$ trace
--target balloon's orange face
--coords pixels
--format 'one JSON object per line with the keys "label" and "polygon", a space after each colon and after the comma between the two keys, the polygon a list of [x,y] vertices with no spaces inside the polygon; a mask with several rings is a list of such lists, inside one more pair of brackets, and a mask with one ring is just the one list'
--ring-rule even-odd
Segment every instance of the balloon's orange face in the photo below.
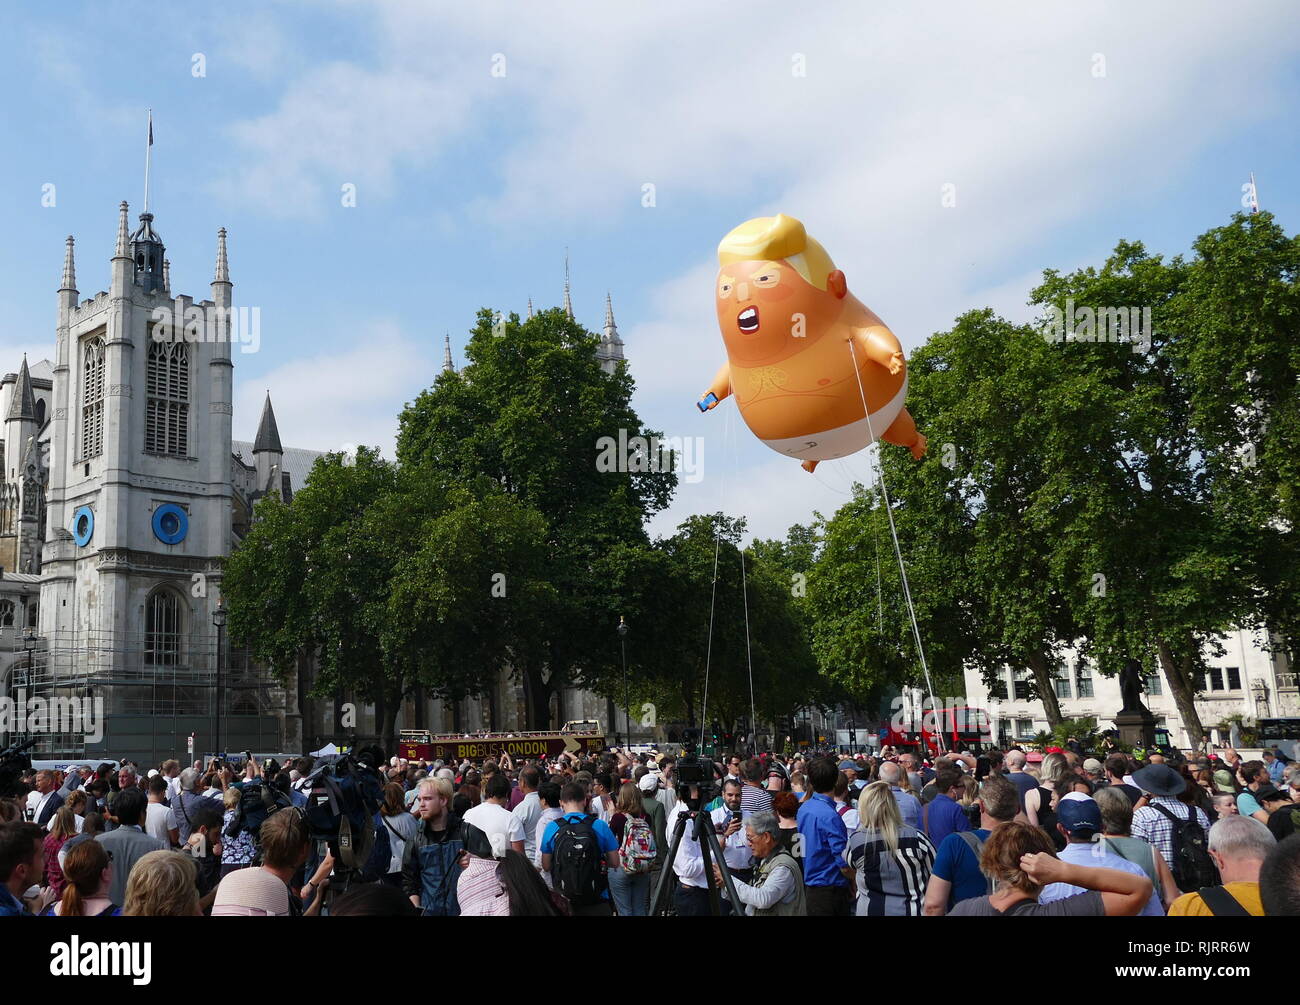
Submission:
{"label": "balloon's orange face", "polygon": [[719,324],[730,358],[736,361],[754,363],[783,358],[801,350],[819,338],[840,314],[843,302],[831,293],[817,289],[784,261],[744,261],[725,265],[719,269],[716,291],[716,305]]}

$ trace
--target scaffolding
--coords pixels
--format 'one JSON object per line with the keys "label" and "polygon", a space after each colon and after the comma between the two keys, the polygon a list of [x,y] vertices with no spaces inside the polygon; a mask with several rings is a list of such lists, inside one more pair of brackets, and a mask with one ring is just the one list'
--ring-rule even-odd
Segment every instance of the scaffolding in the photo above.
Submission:
{"label": "scaffolding", "polygon": [[102,738],[96,743],[84,733],[59,732],[52,728],[29,734],[15,728],[0,743],[36,738],[33,759],[128,758],[151,765],[172,757],[187,761],[189,736],[196,734],[195,753],[215,750],[219,716],[223,750],[280,750],[288,696],[284,687],[264,668],[255,664],[246,650],[223,646],[220,710],[218,706],[217,644],[214,636],[180,636],[178,645],[162,647],[145,633],[58,632],[35,641],[36,648],[14,659],[4,691],[16,705],[20,695],[30,704],[33,699],[102,699]]}

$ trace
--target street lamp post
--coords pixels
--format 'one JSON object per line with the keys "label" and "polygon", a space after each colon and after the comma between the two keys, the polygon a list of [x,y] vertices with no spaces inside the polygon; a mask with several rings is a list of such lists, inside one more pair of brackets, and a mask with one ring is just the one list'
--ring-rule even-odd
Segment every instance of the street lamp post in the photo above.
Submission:
{"label": "street lamp post", "polygon": [[625,639],[628,629],[623,616],[621,616],[617,631],[620,637],[620,643],[622,656],[624,689],[625,695],[625,721],[627,725],[627,744],[630,745],[630,735],[631,731],[630,718],[630,702],[628,684]]}
{"label": "street lamp post", "polygon": [[227,612],[224,606],[224,599],[219,597],[217,606],[212,615],[213,623],[216,629],[217,638],[216,651],[216,698],[217,702],[215,730],[215,745],[214,754],[222,753],[222,730],[224,667],[222,642],[224,628],[227,622]]}

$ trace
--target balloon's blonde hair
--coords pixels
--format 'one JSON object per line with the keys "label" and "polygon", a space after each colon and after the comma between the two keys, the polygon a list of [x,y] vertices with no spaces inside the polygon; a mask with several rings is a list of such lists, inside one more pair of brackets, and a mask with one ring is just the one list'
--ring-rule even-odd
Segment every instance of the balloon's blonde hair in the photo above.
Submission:
{"label": "balloon's blonde hair", "polygon": [[836,267],[823,247],[807,234],[802,222],[781,213],[774,217],[754,218],[736,227],[723,238],[718,247],[719,264],[724,265],[747,261],[783,260],[798,272],[801,277],[819,289],[826,290],[828,276]]}

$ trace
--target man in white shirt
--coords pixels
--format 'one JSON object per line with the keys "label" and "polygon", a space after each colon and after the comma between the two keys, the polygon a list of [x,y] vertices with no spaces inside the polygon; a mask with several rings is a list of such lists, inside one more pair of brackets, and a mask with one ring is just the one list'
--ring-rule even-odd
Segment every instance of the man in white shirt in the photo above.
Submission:
{"label": "man in white shirt", "polygon": [[519,773],[519,790],[525,795],[511,812],[524,829],[524,852],[532,862],[536,857],[536,828],[543,811],[538,792],[541,780],[540,770],[534,765],[528,764]]}
{"label": "man in white shirt", "polygon": [[[680,883],[674,895],[678,916],[707,916],[711,913],[702,857],[694,825],[687,823],[673,867]],[[734,779],[724,783],[723,796],[724,804],[710,814],[728,868],[746,874],[752,874],[750,867],[751,854],[740,819],[741,784]],[[690,810],[684,799],[678,802],[669,816],[666,828],[670,843],[679,817]],[[724,912],[731,908],[724,901]]]}
{"label": "man in white shirt", "polygon": [[162,763],[161,773],[167,784],[165,798],[169,801],[175,797],[180,791],[180,771],[179,762],[173,758]]}
{"label": "man in white shirt", "polygon": [[148,802],[145,823],[145,833],[154,838],[163,842],[166,847],[172,847],[178,844],[178,831],[171,826],[172,812],[164,802],[168,787],[167,779],[162,775],[157,774],[149,779]]}
{"label": "man in white shirt", "polygon": [[511,789],[510,782],[501,771],[490,776],[484,784],[484,801],[464,814],[463,821],[483,831],[490,843],[495,857],[504,858],[507,848],[523,854],[525,847],[525,835],[522,823],[506,807]]}
{"label": "man in white shirt", "polygon": [[614,814],[615,798],[612,790],[614,783],[610,773],[601,771],[595,774],[592,784],[591,812],[607,824]]}

